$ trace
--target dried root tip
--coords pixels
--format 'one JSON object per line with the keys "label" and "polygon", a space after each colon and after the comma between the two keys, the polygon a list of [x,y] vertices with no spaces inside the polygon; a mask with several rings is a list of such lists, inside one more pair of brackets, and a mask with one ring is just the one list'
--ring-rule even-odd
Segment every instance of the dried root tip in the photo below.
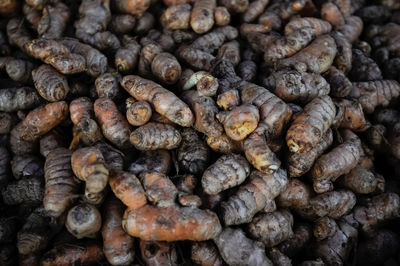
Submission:
{"label": "dried root tip", "polygon": [[142,150],[172,149],[174,149],[178,147],[181,141],[181,135],[172,125],[150,122],[134,130],[130,136],[130,141],[137,149]]}
{"label": "dried root tip", "polygon": [[61,74],[52,67],[44,64],[38,68],[32,71],[32,77],[36,88],[41,96],[48,101],[53,102],[60,101],[65,99],[69,91],[69,86],[66,77]]}
{"label": "dried root tip", "polygon": [[207,141],[207,145],[213,150],[220,153],[227,154],[238,152],[242,151],[242,146],[241,142],[234,141],[225,134],[222,135],[217,137],[214,137],[208,136],[206,140]]}
{"label": "dried root tip", "polygon": [[109,184],[116,197],[120,199],[123,203],[131,209],[139,209],[147,203],[146,196],[142,185],[137,177],[133,174],[126,172],[120,171],[113,174],[110,178]]}
{"label": "dried root tip", "polygon": [[239,155],[231,154],[233,155],[223,155],[203,173],[202,179],[201,181],[203,190],[208,194],[215,195],[222,191],[241,184],[246,178],[250,173],[250,167],[246,159]]}
{"label": "dried root tip", "polygon": [[138,101],[131,104],[127,104],[127,111],[126,116],[129,123],[134,126],[141,126],[147,123],[150,119],[152,115],[152,110],[150,105],[145,101]]}

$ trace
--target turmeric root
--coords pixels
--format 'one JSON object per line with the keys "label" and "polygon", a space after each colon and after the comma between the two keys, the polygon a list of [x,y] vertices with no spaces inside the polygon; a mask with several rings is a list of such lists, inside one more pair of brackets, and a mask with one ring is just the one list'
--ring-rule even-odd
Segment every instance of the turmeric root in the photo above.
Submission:
{"label": "turmeric root", "polygon": [[317,18],[307,17],[304,17],[300,18],[296,18],[291,20],[285,27],[285,35],[288,36],[299,30],[303,28],[310,28],[312,31],[314,36],[317,37],[321,35],[329,33],[331,31],[332,27],[330,23],[323,20]]}
{"label": "turmeric root", "polygon": [[122,79],[121,84],[136,100],[147,101],[151,103],[155,110],[162,115],[166,116],[171,121],[185,127],[191,126],[193,124],[194,118],[192,113],[188,106],[177,97],[171,92],[165,89],[158,84],[152,81],[144,79],[138,76],[130,75],[131,76],[126,76]]}
{"label": "turmeric root", "polygon": [[190,25],[190,19],[192,6],[188,4],[183,4],[181,5],[173,5],[168,7],[163,13],[160,19],[161,23],[165,29],[177,30],[180,29],[189,29]]}
{"label": "turmeric root", "polygon": [[198,131],[210,137],[217,137],[221,136],[223,132],[223,128],[221,124],[217,121],[215,117],[218,113],[218,109],[214,101],[211,97],[205,96],[201,96],[199,92],[194,90],[185,91],[182,95],[182,99],[189,104],[193,111],[196,119],[195,118],[194,128]]}
{"label": "turmeric root", "polygon": [[224,126],[225,131],[227,135],[235,141],[239,141],[245,139],[249,134],[255,130],[258,124],[259,118],[259,113],[257,108],[253,105],[248,104],[246,105],[242,105],[234,108],[230,111],[221,112],[217,114],[217,118]]}
{"label": "turmeric root", "polygon": [[48,214],[54,217],[58,217],[68,210],[74,201],[79,190],[79,182],[74,175],[71,166],[71,158],[72,152],[65,148],[60,147],[49,152],[46,157],[45,170],[45,192],[43,201],[43,205]]}
{"label": "turmeric root", "polygon": [[166,207],[174,205],[174,202],[178,193],[177,189],[170,179],[164,174],[156,172],[149,172],[140,174],[141,181],[146,192],[147,199],[154,205],[158,207]]}
{"label": "turmeric root", "polygon": [[286,188],[281,192],[276,201],[279,206],[285,208],[290,208],[296,210],[300,210],[308,205],[312,194],[311,190],[308,185],[297,179],[294,178],[289,180]]}
{"label": "turmeric root", "polygon": [[247,0],[223,0],[219,2],[219,4],[227,8],[230,13],[242,13],[246,11],[249,5],[249,1]]}
{"label": "turmeric root", "polygon": [[133,16],[129,14],[112,14],[111,22],[108,26],[109,29],[113,32],[119,34],[124,34],[128,33],[134,29],[136,22],[136,18]]}
{"label": "turmeric root", "polygon": [[136,15],[139,17],[141,17],[149,7],[151,2],[150,0],[146,0],[136,1],[133,2],[128,0],[123,0],[121,1],[115,2],[116,7],[118,11],[122,13]]}
{"label": "turmeric root", "polygon": [[[208,210],[202,210],[197,208],[172,206],[166,207],[155,207],[150,205],[146,205],[136,210],[129,209],[125,212],[122,224],[125,231],[132,236],[137,237],[143,240],[168,241],[190,240],[195,241],[204,241],[218,236],[221,231],[221,226],[215,213]],[[165,223],[169,224],[168,228],[165,227]]]}
{"label": "turmeric root", "polygon": [[158,53],[160,54],[156,55],[152,61],[151,65],[151,69],[154,76],[155,76],[161,81],[167,84],[173,84],[177,82],[181,74],[181,67],[179,63],[175,57],[172,54],[168,53]]}
{"label": "turmeric root", "polygon": [[177,51],[176,53],[179,59],[187,64],[194,69],[201,70],[209,71],[210,70],[212,66],[212,62],[215,58],[212,54],[203,51],[199,49],[196,49],[190,46],[182,45],[181,45]]}
{"label": "turmeric root", "polygon": [[103,200],[103,196],[102,192],[105,188],[108,182],[109,172],[105,165],[104,158],[100,151],[94,147],[88,147],[84,148],[80,148],[73,153],[71,157],[71,161],[72,169],[75,175],[81,180],[86,182],[85,191],[85,197],[90,203],[97,204]]}
{"label": "turmeric root", "polygon": [[385,221],[399,217],[400,204],[400,200],[398,195],[394,193],[383,193],[372,198],[366,207],[356,207],[354,211],[354,217],[360,224],[363,231],[368,234],[371,234],[377,225]]}
{"label": "turmeric root", "polygon": [[239,93],[237,90],[233,89],[234,90],[229,90],[219,94],[216,102],[219,107],[225,110],[230,110],[234,107],[239,105],[240,101],[240,98]]}
{"label": "turmeric root", "polygon": [[329,84],[321,75],[312,73],[305,73],[307,72],[300,73],[296,71],[280,71],[274,73],[267,78],[264,82],[264,84],[268,84],[267,88],[274,92],[276,96],[288,102],[294,101],[301,102],[308,102],[315,98],[319,96],[328,95],[330,91],[330,87]]}
{"label": "turmeric root", "polygon": [[343,185],[347,188],[351,190],[355,193],[362,194],[367,194],[371,193],[375,191],[378,184],[378,180],[376,179],[374,174],[370,171],[359,165],[358,165],[352,169],[349,173],[344,176],[343,181]]}
{"label": "turmeric root", "polygon": [[79,18],[74,24],[76,31],[75,33],[77,37],[84,42],[89,44],[101,50],[108,50],[106,49],[115,50],[120,47],[120,43],[118,39],[115,35],[108,31],[106,31],[107,24],[111,21],[111,14],[109,5],[109,1],[105,0],[98,0],[94,1],[88,0],[83,0],[79,8]]}
{"label": "turmeric root", "polygon": [[356,98],[360,102],[362,106],[364,111],[368,114],[372,113],[376,107],[380,106],[384,107],[388,106],[391,100],[397,98],[400,92],[400,86],[398,82],[394,80],[376,80],[378,81],[353,82],[353,87],[351,92],[349,96],[352,98]]}
{"label": "turmeric root", "polygon": [[10,173],[9,165],[11,158],[11,157],[8,151],[5,147],[0,147],[0,187],[4,187],[12,178],[11,174]]}
{"label": "turmeric root", "polygon": [[316,257],[322,258],[323,262],[329,265],[344,265],[350,259],[349,257],[354,250],[357,242],[358,233],[356,228],[344,221],[340,220],[335,234],[332,236],[324,240],[316,242],[314,246],[313,251]]}
{"label": "turmeric root", "polygon": [[89,45],[82,43],[75,39],[71,38],[63,38],[60,42],[69,49],[71,53],[77,54],[82,56],[85,58],[86,66],[86,73],[91,76],[96,77],[105,72],[107,68],[108,61],[106,56],[96,49]]}
{"label": "turmeric root", "polygon": [[52,236],[56,233],[56,226],[51,224],[50,217],[46,216],[43,209],[39,207],[32,212],[28,217],[25,223],[18,233],[17,236],[17,245],[19,254],[25,255],[33,253],[37,253],[45,249]]}
{"label": "turmeric root", "polygon": [[339,145],[327,153],[318,158],[313,167],[310,174],[313,180],[313,185],[315,192],[320,193],[329,191],[333,189],[333,182],[340,176],[349,172],[357,165],[360,159],[362,151],[360,140],[355,136],[348,139],[343,143]]}
{"label": "turmeric root", "polygon": [[182,139],[180,133],[172,126],[165,124],[150,122],[138,128],[131,133],[130,138],[130,142],[134,145],[136,149],[143,150],[171,149],[174,149],[178,147]]}
{"label": "turmeric root", "polygon": [[11,161],[11,168],[14,178],[18,180],[21,179],[29,178],[34,177],[43,177],[44,173],[43,168],[44,163],[41,159],[35,156],[31,155],[15,155]]}
{"label": "turmeric root", "polygon": [[220,135],[222,136],[216,137],[207,137],[206,141],[207,141],[208,146],[213,150],[220,153],[228,154],[234,152],[240,152],[242,149],[242,144],[243,143],[234,141],[225,134]]}
{"label": "turmeric root", "polygon": [[31,83],[32,81],[32,73],[31,73],[35,66],[33,63],[27,60],[21,59],[12,59],[6,63],[5,69],[8,75],[12,80],[23,83]]}
{"label": "turmeric root", "polygon": [[293,217],[289,211],[285,210],[280,210],[272,213],[266,214],[262,214],[256,215],[252,221],[248,226],[249,233],[255,238],[260,241],[264,243],[266,247],[272,247],[291,237],[293,234],[292,228],[293,224]]}
{"label": "turmeric root", "polygon": [[214,9],[216,6],[216,1],[214,0],[200,0],[195,2],[190,16],[190,24],[193,30],[194,31],[199,34],[202,34],[208,31],[213,27],[214,23]]}
{"label": "turmeric root", "polygon": [[196,88],[200,96],[213,96],[217,93],[218,85],[218,80],[208,73],[204,71],[198,71],[200,72],[193,73],[184,84],[183,89],[184,90],[185,90],[189,89],[196,85]]}
{"label": "turmeric root", "polygon": [[317,73],[322,73],[329,69],[332,64],[336,54],[337,48],[334,39],[328,35],[321,35],[316,39],[308,46],[289,58],[283,59],[279,61],[278,68],[290,67],[294,67],[297,71],[301,72],[305,72],[307,71]]}
{"label": "turmeric root", "polygon": [[272,137],[280,135],[283,129],[289,121],[292,114],[290,107],[285,103],[278,97],[271,93],[266,89],[252,83],[245,82],[244,84],[239,87],[241,94],[241,99],[244,104],[252,104],[258,107],[260,115],[260,122],[264,122],[268,127]]}
{"label": "turmeric root", "polygon": [[321,18],[326,21],[330,23],[335,29],[341,28],[345,23],[345,18],[338,6],[336,4],[329,2],[322,4],[321,11]]}
{"label": "turmeric root", "polygon": [[206,266],[219,266],[223,265],[223,261],[216,246],[211,242],[196,242],[192,244],[191,249],[191,258],[192,262],[197,263],[195,264]]}
{"label": "turmeric root", "polygon": [[152,241],[140,240],[140,248],[141,256],[144,261],[147,265],[178,265],[178,258],[176,248],[174,243],[165,242],[161,241]]}
{"label": "turmeric root", "polygon": [[251,22],[257,19],[257,17],[261,15],[268,4],[269,2],[269,0],[258,0],[250,3],[247,9],[242,15],[242,20],[247,23]]}
{"label": "turmeric root", "polygon": [[118,99],[121,95],[121,90],[120,92],[118,81],[119,77],[117,75],[110,73],[104,73],[102,74],[96,78],[95,83],[96,91],[99,98],[105,97],[114,100]]}
{"label": "turmeric root", "polygon": [[275,154],[268,145],[267,138],[269,138],[268,133],[268,127],[263,123],[259,123],[258,127],[243,141],[243,150],[245,154],[247,160],[258,170],[265,173],[272,173],[279,169],[281,163]]}
{"label": "turmeric root", "polygon": [[152,115],[152,110],[150,105],[145,101],[137,101],[135,102],[132,98],[128,98],[126,101],[127,110],[126,115],[128,121],[131,125],[136,126],[141,126],[147,123],[150,119]]}
{"label": "turmeric root", "polygon": [[203,173],[207,166],[210,155],[209,150],[205,143],[204,143],[193,129],[185,128],[181,133],[182,141],[178,149],[177,158],[180,166],[185,173],[189,173],[195,175],[199,175]]}
{"label": "turmeric root", "polygon": [[123,205],[119,200],[114,197],[110,197],[106,202],[104,213],[104,219],[101,231],[103,240],[103,251],[106,258],[108,262],[112,265],[126,265],[133,262],[135,254],[134,249],[134,239],[124,232],[122,227]]}
{"label": "turmeric root", "polygon": [[72,142],[71,147],[73,147],[75,139],[80,142],[80,141],[87,145],[91,145],[101,140],[103,136],[99,127],[97,123],[93,119],[93,104],[89,98],[85,97],[81,97],[75,99],[71,102],[69,107],[71,120],[74,125],[74,138]]}
{"label": "turmeric root", "polygon": [[250,173],[250,167],[247,161],[241,155],[224,155],[219,158],[216,162],[206,169],[203,175],[201,180],[203,189],[206,193],[213,195],[217,194],[222,191],[241,184],[246,178]]}
{"label": "turmeric root", "polygon": [[226,8],[221,6],[217,6],[214,10],[214,14],[215,24],[218,26],[225,26],[229,24],[231,20],[231,18],[230,14]]}
{"label": "turmeric root", "polygon": [[309,204],[306,208],[305,213],[308,213],[315,217],[321,217],[328,216],[334,219],[337,219],[350,212],[356,203],[356,199],[355,195],[351,191],[343,190],[339,190],[337,191],[332,191],[320,194],[310,199]]}
{"label": "turmeric root", "polygon": [[[302,153],[310,151],[319,142],[331,125],[336,114],[336,109],[332,100],[329,96],[321,96],[323,97],[318,97],[313,100],[304,107],[303,113],[296,117],[289,129],[287,130],[286,141],[290,151],[296,153]],[[318,120],[318,123],[314,122]]]}
{"label": "turmeric root", "polygon": [[230,197],[226,202],[221,203],[222,213],[222,217],[226,225],[241,224],[251,222],[254,215],[263,209],[267,204],[281,193],[286,187],[288,182],[285,170],[280,169],[274,173],[270,174],[262,173],[258,171],[253,171],[250,175],[250,179],[249,183],[240,186],[237,192]]}
{"label": "turmeric root", "polygon": [[35,39],[25,44],[27,53],[35,58],[42,60],[43,62],[52,66],[58,71],[63,74],[73,74],[82,72],[86,70],[86,61],[84,57],[79,54],[70,52],[68,48],[60,42],[54,40],[42,39]]}
{"label": "turmeric root", "polygon": [[115,59],[114,63],[119,72],[126,73],[130,72],[136,67],[138,63],[140,50],[140,46],[135,39],[127,35],[124,35],[122,39],[122,47],[120,47],[117,51],[115,55]]}
{"label": "turmeric root", "polygon": [[35,89],[28,87],[20,87],[18,88],[6,88],[0,90],[0,111],[5,112],[15,112],[20,110],[31,109],[39,105],[41,101],[41,98]]}
{"label": "turmeric root", "polygon": [[295,256],[304,249],[305,249],[312,236],[312,232],[310,226],[307,225],[309,224],[300,224],[296,226],[295,226],[293,230],[294,234],[290,238],[283,242],[278,245],[278,248],[281,252],[290,257],[294,257]]}
{"label": "turmeric root", "polygon": [[324,73],[324,77],[329,84],[330,86],[330,95],[333,97],[345,97],[350,93],[352,86],[352,84],[342,71],[333,66],[332,66]]}
{"label": "turmeric root", "polygon": [[313,230],[314,237],[319,241],[320,241],[333,236],[336,232],[338,230],[338,226],[335,221],[335,220],[329,217],[322,217],[315,221],[315,222]]}
{"label": "turmeric root", "polygon": [[8,21],[7,26],[7,33],[8,39],[10,44],[16,46],[21,50],[26,53],[28,50],[26,46],[32,39],[32,38],[26,27],[25,27],[23,18],[13,18]]}
{"label": "turmeric root", "polygon": [[67,216],[65,224],[67,230],[77,238],[80,239],[85,237],[94,238],[96,233],[100,231],[102,222],[100,213],[97,208],[92,205],[88,204],[79,204],[70,209]]}
{"label": "turmeric root", "polygon": [[97,243],[87,243],[83,243],[71,244],[62,244],[53,248],[44,254],[41,262],[43,266],[52,266],[66,264],[75,264],[79,263],[88,265],[101,263],[104,257],[103,251],[101,246]]}
{"label": "turmeric root", "polygon": [[332,132],[329,128],[321,139],[312,149],[307,152],[300,153],[290,152],[287,158],[288,172],[290,177],[297,177],[301,176],[309,171],[313,165],[316,159],[321,156],[326,149],[333,143],[333,137]]}
{"label": "turmeric root", "polygon": [[213,239],[218,248],[221,256],[228,265],[255,265],[259,266],[263,265],[268,266],[273,266],[272,262],[267,258],[265,252],[265,248],[263,244],[259,242],[246,237],[245,233],[239,228],[234,229],[229,227],[225,227],[222,232],[218,236]]}
{"label": "turmeric root", "polygon": [[336,56],[334,60],[334,66],[338,69],[344,73],[348,73],[351,70],[352,66],[352,45],[341,32],[334,32],[330,34],[332,35],[331,36],[335,41],[337,48],[337,52]]}
{"label": "turmeric root", "polygon": [[132,162],[128,168],[128,171],[137,175],[143,172],[155,171],[166,174],[169,171],[171,163],[171,158],[170,153],[166,150],[151,150],[142,152],[136,161]]}
{"label": "turmeric root", "polygon": [[41,96],[48,101],[53,102],[64,100],[69,92],[69,88],[66,77],[61,74],[49,65],[44,64],[38,68],[32,71],[32,77],[36,88]]}
{"label": "turmeric root", "polygon": [[68,112],[68,105],[65,101],[60,101],[41,106],[31,111],[22,122],[17,126],[17,130],[20,137],[25,140],[32,142],[39,139],[43,135],[50,131],[51,129],[55,127],[65,119],[67,118]]}
{"label": "turmeric root", "polygon": [[340,31],[350,43],[353,43],[361,35],[363,28],[363,21],[359,18],[361,17],[354,16],[350,16],[345,18],[345,24],[340,30]]}
{"label": "turmeric root", "polygon": [[130,129],[130,125],[122,114],[118,111],[117,107],[114,102],[110,99],[106,98],[100,98],[95,101],[94,106],[94,111],[96,118],[98,122],[101,127],[104,137],[121,149],[126,148],[130,146],[129,139]]}
{"label": "turmeric root", "polygon": [[10,141],[9,139],[10,144],[10,148],[13,153],[19,155],[31,154],[35,153],[38,149],[38,145],[37,141],[33,142],[26,141],[20,136],[19,129],[21,122],[11,130],[10,135]]}
{"label": "turmeric root", "polygon": [[67,5],[60,1],[53,1],[45,6],[42,12],[42,16],[37,26],[38,33],[41,38],[50,39],[57,39],[61,38],[63,34],[69,20],[70,16],[70,11]]}
{"label": "turmeric root", "polygon": [[111,188],[117,198],[118,198],[127,206],[132,210],[140,208],[146,204],[146,196],[142,185],[137,177],[133,174],[126,172],[120,171],[111,175],[109,182]]}

